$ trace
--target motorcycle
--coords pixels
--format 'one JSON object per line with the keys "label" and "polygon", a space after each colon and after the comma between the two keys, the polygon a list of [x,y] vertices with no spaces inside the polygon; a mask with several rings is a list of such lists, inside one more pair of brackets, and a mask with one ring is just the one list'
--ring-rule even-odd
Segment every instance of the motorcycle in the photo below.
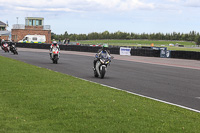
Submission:
{"label": "motorcycle", "polygon": [[9,44],[5,43],[2,45],[2,49],[6,52],[9,52],[8,45]]}
{"label": "motorcycle", "polygon": [[102,54],[101,57],[97,57],[98,61],[96,63],[96,68],[94,70],[94,76],[96,77],[100,77],[101,79],[104,78],[105,74],[107,70],[107,66],[110,65],[111,60],[112,59],[115,57],[111,57],[111,59],[110,58],[106,55]]}
{"label": "motorcycle", "polygon": [[13,43],[10,47],[10,51],[14,54],[18,55],[17,49]]}
{"label": "motorcycle", "polygon": [[58,48],[54,46],[52,49],[51,60],[52,60],[54,64],[57,64],[60,56],[60,52]]}

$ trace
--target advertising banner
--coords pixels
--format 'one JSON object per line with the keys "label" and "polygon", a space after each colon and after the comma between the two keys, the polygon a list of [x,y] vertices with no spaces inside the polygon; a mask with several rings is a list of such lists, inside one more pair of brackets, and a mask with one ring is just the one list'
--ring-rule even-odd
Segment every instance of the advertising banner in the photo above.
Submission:
{"label": "advertising banner", "polygon": [[172,51],[168,50],[166,52],[166,58],[171,58],[171,52]]}
{"label": "advertising banner", "polygon": [[163,58],[170,58],[171,56],[171,51],[170,51],[166,49],[159,49],[161,50],[160,53],[160,57]]}
{"label": "advertising banner", "polygon": [[167,50],[167,47],[152,47],[152,49],[156,50],[160,50],[160,57],[163,58],[171,58],[171,51]]}
{"label": "advertising banner", "polygon": [[160,48],[160,57],[162,58],[166,58],[166,54],[167,48]]}
{"label": "advertising banner", "polygon": [[131,53],[131,48],[121,47],[120,48],[120,55],[126,55],[130,56],[131,55],[130,51]]}

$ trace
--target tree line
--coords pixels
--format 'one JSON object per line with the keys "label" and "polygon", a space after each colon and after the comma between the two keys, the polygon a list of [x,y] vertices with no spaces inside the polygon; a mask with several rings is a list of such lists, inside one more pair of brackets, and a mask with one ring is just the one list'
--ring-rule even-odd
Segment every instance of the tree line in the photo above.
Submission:
{"label": "tree line", "polygon": [[192,41],[196,42],[197,45],[200,45],[200,36],[199,32],[193,31],[188,32],[190,33],[175,33],[177,32],[169,33],[139,33],[131,33],[118,31],[113,33],[108,32],[110,31],[105,31],[100,33],[94,32],[87,34],[68,34],[67,31],[63,34],[59,34],[51,33],[51,38],[57,40],[62,40],[66,39],[75,40],[88,40],[105,39],[128,39],[126,40],[135,39],[141,39],[158,40],[170,40],[187,41]]}

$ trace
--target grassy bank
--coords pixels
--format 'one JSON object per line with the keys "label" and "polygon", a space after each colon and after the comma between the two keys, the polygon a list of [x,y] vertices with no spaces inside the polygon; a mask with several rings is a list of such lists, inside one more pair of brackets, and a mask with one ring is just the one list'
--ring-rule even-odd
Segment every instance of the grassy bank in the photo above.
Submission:
{"label": "grassy bank", "polygon": [[[108,43],[109,45],[122,46],[151,46],[152,42],[153,43],[155,47],[167,47],[169,51],[170,50],[187,51],[200,51],[200,48],[197,48],[193,47],[195,48],[191,47],[196,45],[195,44],[194,42],[184,41],[168,41],[152,40],[87,40],[83,41],[77,41],[80,42],[82,44],[99,44]],[[178,43],[180,45],[184,45],[184,47],[181,47],[169,46],[169,44],[176,44]],[[188,48],[189,47],[191,48]]]}
{"label": "grassy bank", "polygon": [[79,41],[80,43],[87,44],[94,44],[103,43],[107,43],[117,45],[134,45],[141,44],[146,45],[144,44],[149,45],[153,43],[155,43],[153,44],[157,46],[164,45],[169,45],[171,43],[175,44],[177,43],[181,45],[196,45],[192,42],[186,41],[166,41],[162,40],[164,41],[160,40],[87,40],[83,41]]}
{"label": "grassy bank", "polygon": [[200,113],[197,113],[174,106],[169,105],[137,96],[103,86],[78,79],[70,76],[34,66],[0,56],[0,126],[0,133],[19,132],[68,132],[149,132],[176,132],[200,132]]}

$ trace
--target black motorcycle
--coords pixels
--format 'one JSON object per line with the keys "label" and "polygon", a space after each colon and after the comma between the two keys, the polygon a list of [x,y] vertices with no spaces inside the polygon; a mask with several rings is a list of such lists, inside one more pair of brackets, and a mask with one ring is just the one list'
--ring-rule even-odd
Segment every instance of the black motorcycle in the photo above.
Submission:
{"label": "black motorcycle", "polygon": [[17,49],[15,45],[13,43],[10,47],[10,51],[14,54],[18,55]]}

